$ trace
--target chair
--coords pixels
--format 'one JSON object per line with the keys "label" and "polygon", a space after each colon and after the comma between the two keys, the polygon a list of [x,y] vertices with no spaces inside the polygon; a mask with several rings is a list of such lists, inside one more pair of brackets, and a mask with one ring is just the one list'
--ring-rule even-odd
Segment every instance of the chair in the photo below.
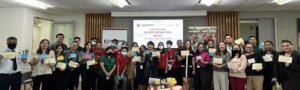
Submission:
{"label": "chair", "polygon": [[31,78],[32,71],[28,72],[22,73],[22,84],[24,84],[24,90],[26,90],[26,85],[29,84],[30,84],[30,85],[32,89],[32,76]]}

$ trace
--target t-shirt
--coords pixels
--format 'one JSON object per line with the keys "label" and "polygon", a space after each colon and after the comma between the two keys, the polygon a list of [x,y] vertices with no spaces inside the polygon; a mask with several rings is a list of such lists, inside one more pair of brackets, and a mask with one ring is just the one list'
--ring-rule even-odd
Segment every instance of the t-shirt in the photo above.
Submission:
{"label": "t-shirt", "polygon": [[161,69],[166,69],[166,62],[167,64],[166,59],[168,58],[168,54],[166,53],[161,53],[160,58],[160,60],[158,68]]}
{"label": "t-shirt", "polygon": [[[100,58],[100,62],[103,63],[104,63],[104,67],[107,72],[110,72],[114,66],[115,64],[116,66],[116,58],[115,57],[111,57],[109,60],[108,56],[103,56]],[[97,72],[99,75],[104,75],[105,77],[106,73],[105,75],[104,71],[101,70],[103,69],[99,68]]]}
{"label": "t-shirt", "polygon": [[[193,50],[189,50],[188,63],[188,67],[191,68],[192,68],[192,64],[194,55],[195,55]],[[185,67],[186,65],[186,59],[183,59],[181,62],[181,67]],[[178,53],[181,57],[182,55],[180,54],[182,53],[180,52],[184,50],[180,50]]]}
{"label": "t-shirt", "polygon": [[[123,57],[120,53],[117,57],[117,66],[119,66],[119,74],[121,74],[124,70],[125,68],[128,64],[130,60],[130,57],[127,56]],[[116,68],[116,70],[117,70],[117,69]]]}

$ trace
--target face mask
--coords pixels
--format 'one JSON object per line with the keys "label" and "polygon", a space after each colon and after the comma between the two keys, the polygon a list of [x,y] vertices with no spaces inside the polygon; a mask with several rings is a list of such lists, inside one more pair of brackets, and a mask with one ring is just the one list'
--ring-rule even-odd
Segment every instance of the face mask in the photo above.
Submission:
{"label": "face mask", "polygon": [[162,50],[163,48],[163,46],[159,46],[159,49]]}
{"label": "face mask", "polygon": [[122,52],[123,57],[124,56],[127,55],[127,52]]}
{"label": "face mask", "polygon": [[242,51],[238,50],[233,50],[232,54],[233,53],[240,53]]}
{"label": "face mask", "polygon": [[96,42],[93,41],[92,43],[91,41],[92,45],[96,45]]}
{"label": "face mask", "polygon": [[17,43],[9,43],[7,44],[9,49],[15,49],[17,45],[15,44]]}
{"label": "face mask", "polygon": [[108,56],[112,56],[112,52],[108,52],[107,54]]}
{"label": "face mask", "polygon": [[167,47],[170,48],[171,48],[172,45],[168,44]]}

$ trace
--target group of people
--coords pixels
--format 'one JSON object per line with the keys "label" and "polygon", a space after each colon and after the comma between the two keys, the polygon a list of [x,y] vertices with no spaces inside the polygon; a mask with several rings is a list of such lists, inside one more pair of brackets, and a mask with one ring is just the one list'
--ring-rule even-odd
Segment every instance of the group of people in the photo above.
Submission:
{"label": "group of people", "polygon": [[[244,43],[234,43],[232,36],[229,34],[224,35],[224,41],[218,42],[214,40],[209,40],[197,43],[197,47],[194,51],[190,40],[183,41],[179,39],[176,43],[178,48],[170,48],[174,45],[172,41],[160,42],[156,46],[151,40],[145,45],[140,45],[134,41],[130,47],[127,42],[123,42],[118,49],[118,40],[114,39],[111,46],[102,49],[102,43],[95,38],[86,43],[83,48],[79,45],[80,41],[80,37],[74,37],[74,41],[70,45],[70,47],[63,43],[64,35],[60,33],[55,36],[57,40],[54,44],[50,44],[49,40],[45,39],[41,40],[37,51],[31,55],[32,59],[23,58],[21,54],[24,53],[16,49],[17,43],[17,38],[11,36],[7,40],[7,48],[0,53],[0,86],[1,90],[20,90],[22,74],[21,72],[22,68],[21,65],[28,63],[32,68],[33,90],[77,90],[81,79],[81,90],[132,90],[136,88],[139,90],[145,90],[149,86],[148,82],[149,78],[162,78],[173,77],[177,80],[177,85],[181,85],[184,90],[188,90],[192,88],[195,90],[259,90],[272,90],[273,85],[277,82],[282,85],[283,90],[300,90],[300,86],[296,85],[300,83],[300,56],[299,52],[293,49],[293,43],[288,40],[281,40],[282,51],[277,52],[274,48],[272,41],[265,41],[263,49],[258,47],[256,37],[252,36]],[[15,53],[15,58],[7,58],[7,53]]]}

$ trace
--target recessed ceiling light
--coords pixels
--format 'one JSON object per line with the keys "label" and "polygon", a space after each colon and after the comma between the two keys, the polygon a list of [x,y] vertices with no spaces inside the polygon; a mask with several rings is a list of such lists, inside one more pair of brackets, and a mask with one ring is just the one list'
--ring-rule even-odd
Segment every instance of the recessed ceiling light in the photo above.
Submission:
{"label": "recessed ceiling light", "polygon": [[119,7],[122,8],[125,6],[127,6],[131,4],[127,1],[129,0],[107,0],[110,2],[114,5]]}
{"label": "recessed ceiling light", "polygon": [[52,8],[53,6],[47,4],[37,0],[12,0],[26,5],[27,5],[39,8],[43,9]]}

